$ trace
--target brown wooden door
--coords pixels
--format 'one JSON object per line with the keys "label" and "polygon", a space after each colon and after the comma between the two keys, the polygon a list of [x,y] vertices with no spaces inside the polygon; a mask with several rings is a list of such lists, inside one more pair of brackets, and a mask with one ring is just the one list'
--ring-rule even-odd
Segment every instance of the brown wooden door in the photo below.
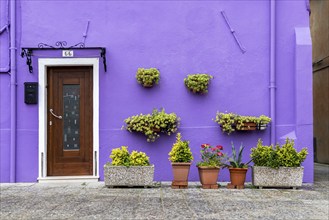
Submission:
{"label": "brown wooden door", "polygon": [[93,126],[92,120],[93,114],[93,108],[92,67],[52,67],[47,69],[47,93],[47,108],[48,126],[47,151],[47,176],[64,176],[93,175],[93,142],[92,138]]}

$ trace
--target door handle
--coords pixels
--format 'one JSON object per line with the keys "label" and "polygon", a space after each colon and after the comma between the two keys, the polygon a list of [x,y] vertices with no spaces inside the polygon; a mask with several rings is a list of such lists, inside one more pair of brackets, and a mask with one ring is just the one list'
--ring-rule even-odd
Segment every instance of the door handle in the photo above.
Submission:
{"label": "door handle", "polygon": [[53,113],[53,109],[51,109],[49,110],[51,114],[55,117],[59,119],[62,119],[62,116],[59,116]]}

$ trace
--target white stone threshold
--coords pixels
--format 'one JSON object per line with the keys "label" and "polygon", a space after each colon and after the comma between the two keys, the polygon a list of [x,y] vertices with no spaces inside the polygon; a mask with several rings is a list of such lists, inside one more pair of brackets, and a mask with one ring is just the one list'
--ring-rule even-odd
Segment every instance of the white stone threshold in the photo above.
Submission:
{"label": "white stone threshold", "polygon": [[52,177],[48,177],[38,178],[38,182],[41,183],[66,183],[83,182],[98,182],[99,180],[99,176],[50,176]]}

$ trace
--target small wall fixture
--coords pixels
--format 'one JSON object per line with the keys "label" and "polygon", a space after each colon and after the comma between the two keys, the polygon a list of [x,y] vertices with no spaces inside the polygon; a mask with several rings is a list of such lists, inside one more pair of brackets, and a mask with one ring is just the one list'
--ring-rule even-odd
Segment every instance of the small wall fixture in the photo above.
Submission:
{"label": "small wall fixture", "polygon": [[24,100],[26,104],[37,104],[38,102],[38,83],[36,82],[25,82],[24,85]]}

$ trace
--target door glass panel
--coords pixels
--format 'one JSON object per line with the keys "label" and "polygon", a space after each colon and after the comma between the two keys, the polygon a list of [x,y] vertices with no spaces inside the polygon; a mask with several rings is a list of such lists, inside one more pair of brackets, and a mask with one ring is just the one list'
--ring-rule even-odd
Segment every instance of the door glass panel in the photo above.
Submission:
{"label": "door glass panel", "polygon": [[63,128],[63,150],[79,150],[80,148],[80,92],[80,85],[63,85],[63,121],[64,119]]}

